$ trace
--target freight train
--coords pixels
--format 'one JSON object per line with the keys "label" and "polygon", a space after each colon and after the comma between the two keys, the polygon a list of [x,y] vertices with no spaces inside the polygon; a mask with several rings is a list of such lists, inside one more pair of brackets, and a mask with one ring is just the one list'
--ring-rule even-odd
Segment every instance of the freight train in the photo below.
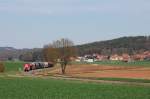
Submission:
{"label": "freight train", "polygon": [[51,62],[32,62],[30,63],[25,63],[24,66],[24,71],[27,72],[33,70],[46,68],[50,68],[54,66],[55,65]]}

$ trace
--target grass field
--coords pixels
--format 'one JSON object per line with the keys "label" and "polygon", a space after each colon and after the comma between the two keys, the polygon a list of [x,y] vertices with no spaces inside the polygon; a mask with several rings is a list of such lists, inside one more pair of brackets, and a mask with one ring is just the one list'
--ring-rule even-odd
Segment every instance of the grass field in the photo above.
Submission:
{"label": "grass field", "polygon": [[0,99],[150,99],[150,87],[138,86],[120,85],[104,84],[88,83],[75,81],[61,80],[48,79],[32,78],[5,78],[1,77],[0,80]]}
{"label": "grass field", "polygon": [[20,70],[23,70],[23,66],[24,62],[13,62],[9,61],[11,62],[7,61],[5,63],[4,61],[5,68],[5,72],[8,72],[6,73],[11,72],[16,72]]}
{"label": "grass field", "polygon": [[115,61],[101,61],[92,63],[78,62],[73,62],[73,64],[95,64],[104,65],[117,66],[144,66],[148,67],[146,66],[150,67],[150,61],[141,61],[129,62]]}
{"label": "grass field", "polygon": [[[112,81],[116,81],[127,82],[131,82],[144,83],[150,83],[150,80],[144,79],[138,79],[124,78],[94,78],[98,80]],[[92,79],[93,79],[93,78],[92,77]]]}

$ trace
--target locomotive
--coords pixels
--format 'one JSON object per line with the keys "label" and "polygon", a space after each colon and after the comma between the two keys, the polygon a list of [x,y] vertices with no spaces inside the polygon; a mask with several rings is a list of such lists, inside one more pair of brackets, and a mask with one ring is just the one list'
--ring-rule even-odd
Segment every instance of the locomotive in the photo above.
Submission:
{"label": "locomotive", "polygon": [[46,68],[50,68],[54,66],[55,65],[51,62],[32,62],[30,63],[25,63],[24,66],[24,71],[27,72],[33,70]]}

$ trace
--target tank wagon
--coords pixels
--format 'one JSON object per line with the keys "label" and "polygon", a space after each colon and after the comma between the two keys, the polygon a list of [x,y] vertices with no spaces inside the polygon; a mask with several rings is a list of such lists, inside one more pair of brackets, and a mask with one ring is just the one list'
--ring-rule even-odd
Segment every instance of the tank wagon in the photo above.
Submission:
{"label": "tank wagon", "polygon": [[52,62],[32,62],[30,63],[25,63],[23,67],[24,67],[24,71],[27,72],[33,70],[46,68],[50,68],[54,66]]}

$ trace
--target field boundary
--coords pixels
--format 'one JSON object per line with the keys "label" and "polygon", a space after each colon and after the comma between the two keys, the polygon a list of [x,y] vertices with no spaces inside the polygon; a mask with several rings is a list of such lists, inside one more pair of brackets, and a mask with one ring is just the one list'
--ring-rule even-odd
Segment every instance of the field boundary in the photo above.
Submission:
{"label": "field boundary", "polygon": [[[86,82],[101,83],[113,84],[117,84],[130,85],[145,86],[150,86],[150,82],[135,82],[137,81],[133,82],[135,81],[130,82],[132,81],[128,81],[114,80],[103,80],[99,78],[100,79],[90,78],[85,78],[73,77],[60,75],[58,76],[53,76],[43,77],[46,78],[58,79],[65,80],[79,81]],[[150,81],[150,80],[144,80],[146,81]]]}

